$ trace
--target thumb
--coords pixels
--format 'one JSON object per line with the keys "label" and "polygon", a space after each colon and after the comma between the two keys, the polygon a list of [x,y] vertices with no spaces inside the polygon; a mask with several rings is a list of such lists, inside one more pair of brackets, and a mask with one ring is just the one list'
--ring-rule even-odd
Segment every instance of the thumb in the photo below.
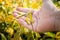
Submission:
{"label": "thumb", "polygon": [[44,2],[50,1],[52,0],[41,0]]}
{"label": "thumb", "polygon": [[50,12],[53,12],[59,10],[57,8],[52,1],[53,0],[42,0],[43,2],[43,4],[42,9]]}

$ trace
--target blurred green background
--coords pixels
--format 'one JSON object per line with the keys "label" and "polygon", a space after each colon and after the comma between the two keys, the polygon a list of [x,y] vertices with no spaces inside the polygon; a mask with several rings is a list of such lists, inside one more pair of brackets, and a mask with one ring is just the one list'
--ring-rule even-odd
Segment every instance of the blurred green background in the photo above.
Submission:
{"label": "blurred green background", "polygon": [[[15,19],[13,15],[12,16],[14,9],[15,11],[16,7],[30,8],[36,9],[40,8],[42,4],[42,0],[0,0],[0,40],[60,40],[60,32],[52,32],[40,33],[34,32],[28,29],[23,27],[23,25],[21,25],[16,21],[16,17]],[[55,4],[57,8],[60,8],[60,0],[52,0],[54,4]]]}

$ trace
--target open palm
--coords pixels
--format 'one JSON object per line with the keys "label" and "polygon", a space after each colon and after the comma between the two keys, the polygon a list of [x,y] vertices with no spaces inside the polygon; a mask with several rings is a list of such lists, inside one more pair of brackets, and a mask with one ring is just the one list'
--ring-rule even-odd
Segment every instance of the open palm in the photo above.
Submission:
{"label": "open palm", "polygon": [[55,26],[54,28],[55,18],[55,12],[58,12],[58,10],[52,2],[51,0],[43,0],[43,4],[41,8],[42,9],[37,10],[37,11],[32,9],[24,8],[17,8],[16,11],[14,12],[14,16],[17,17],[19,15],[17,13],[19,12],[15,12],[17,11],[24,12],[24,13],[28,13],[29,11],[32,12],[33,17],[34,21],[35,22],[29,25],[27,23],[25,19],[27,18],[24,16],[20,18],[17,19],[20,24],[23,25],[29,29],[30,29],[37,32],[41,32],[52,31],[56,31],[54,30]]}

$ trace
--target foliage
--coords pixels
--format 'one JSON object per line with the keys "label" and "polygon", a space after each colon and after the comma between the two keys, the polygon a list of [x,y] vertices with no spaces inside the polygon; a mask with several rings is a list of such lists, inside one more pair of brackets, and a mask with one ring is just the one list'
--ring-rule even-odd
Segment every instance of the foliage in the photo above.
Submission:
{"label": "foliage", "polygon": [[[14,11],[16,7],[21,7],[28,8],[26,7],[30,8],[37,9],[40,7],[41,7],[42,3],[42,0],[16,0],[18,1],[14,0],[0,0],[0,40],[55,40],[55,38],[58,40],[60,40],[60,32],[53,32],[41,33],[37,33],[32,31],[28,29],[23,27],[23,25],[21,25],[16,21],[16,17],[15,19],[13,15],[13,11]],[[56,6],[60,7],[60,1],[53,0],[53,1],[56,5]],[[33,15],[29,14],[26,19],[27,19],[27,22],[30,23],[28,20],[28,17],[31,16],[30,18],[32,23],[33,19],[32,21],[32,16]],[[33,2],[33,3],[32,4],[32,2]]]}

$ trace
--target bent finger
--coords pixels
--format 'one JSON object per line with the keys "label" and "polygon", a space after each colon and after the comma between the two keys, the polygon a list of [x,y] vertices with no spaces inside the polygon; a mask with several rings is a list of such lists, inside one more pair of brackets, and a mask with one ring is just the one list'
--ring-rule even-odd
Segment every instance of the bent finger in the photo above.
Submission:
{"label": "bent finger", "polygon": [[27,24],[27,23],[24,18],[21,18],[17,19],[18,22],[25,27],[31,30],[32,30],[32,26]]}
{"label": "bent finger", "polygon": [[16,7],[16,10],[22,12],[26,13],[31,12],[33,13],[35,10],[27,8],[18,7],[17,9]]}

